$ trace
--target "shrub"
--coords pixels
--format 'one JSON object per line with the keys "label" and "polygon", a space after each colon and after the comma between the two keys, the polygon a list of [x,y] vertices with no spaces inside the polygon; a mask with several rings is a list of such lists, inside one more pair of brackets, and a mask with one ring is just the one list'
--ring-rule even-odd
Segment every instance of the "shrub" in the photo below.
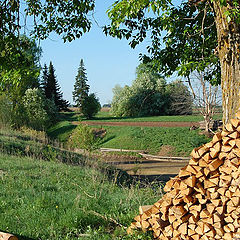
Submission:
{"label": "shrub", "polygon": [[81,124],[74,129],[68,141],[68,144],[70,148],[74,148],[85,149],[89,151],[91,151],[98,148],[99,144],[98,138],[95,135],[92,128],[91,128],[86,125]]}
{"label": "shrub", "polygon": [[100,103],[98,99],[94,93],[92,93],[84,99],[81,108],[82,114],[88,119],[92,118],[94,116],[100,111],[101,107]]}
{"label": "shrub", "polygon": [[27,121],[26,123],[28,127],[30,127],[36,130],[40,130],[44,129],[50,125],[55,117],[57,109],[56,108],[52,101],[46,99],[42,93],[39,89],[33,88],[35,89],[29,89],[27,90],[23,99],[23,104]]}
{"label": "shrub", "polygon": [[165,92],[166,85],[166,81],[150,66],[144,64],[140,64],[136,71],[137,75],[136,79],[133,81],[132,86],[127,86],[127,85],[122,88],[117,84],[113,90],[114,97],[113,95],[112,107],[111,111],[115,116],[124,117],[136,117],[143,116],[160,115],[164,115],[166,110],[166,105],[168,101],[168,97]]}
{"label": "shrub", "polygon": [[13,110],[11,101],[9,100],[7,96],[3,94],[4,95],[0,95],[0,123],[1,127],[5,127],[6,126],[11,125],[13,116]]}
{"label": "shrub", "polygon": [[20,131],[25,135],[34,140],[39,140],[37,141],[45,142],[47,140],[47,136],[45,132],[43,131],[38,131],[31,128],[28,128],[24,126],[22,127],[21,127]]}
{"label": "shrub", "polygon": [[166,90],[168,92],[169,100],[169,105],[167,110],[167,114],[170,115],[188,115],[192,114],[193,99],[187,87],[183,83],[179,81],[175,81],[167,85]]}

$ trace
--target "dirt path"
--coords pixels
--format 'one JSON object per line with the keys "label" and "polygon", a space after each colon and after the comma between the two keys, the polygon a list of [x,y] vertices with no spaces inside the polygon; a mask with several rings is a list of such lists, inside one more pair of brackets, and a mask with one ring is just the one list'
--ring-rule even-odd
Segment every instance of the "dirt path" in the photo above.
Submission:
{"label": "dirt path", "polygon": [[[113,126],[130,126],[147,127],[190,127],[194,126],[198,127],[199,126],[199,122],[108,122],[90,121],[82,121],[81,123],[84,124],[90,125],[94,125]],[[80,124],[80,122],[72,122],[73,125],[78,125]]]}

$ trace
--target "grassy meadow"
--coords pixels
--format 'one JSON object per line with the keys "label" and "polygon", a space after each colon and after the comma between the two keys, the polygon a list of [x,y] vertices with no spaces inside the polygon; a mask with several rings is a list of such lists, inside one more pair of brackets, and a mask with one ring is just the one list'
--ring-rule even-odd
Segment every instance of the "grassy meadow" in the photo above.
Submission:
{"label": "grassy meadow", "polygon": [[[106,131],[106,135],[99,143],[99,147],[115,148],[135,150],[144,150],[152,154],[158,154],[162,147],[166,146],[170,146],[172,150],[172,155],[179,156],[189,156],[189,155],[193,148],[201,145],[205,143],[210,140],[206,136],[200,135],[198,130],[193,131],[189,131],[189,128],[185,127],[166,128],[152,127],[119,126],[101,126],[101,120],[99,120],[99,125],[91,126],[93,128],[104,128]],[[48,130],[48,135],[52,138],[57,139],[61,142],[66,142],[75,126],[70,123],[73,121],[78,121],[78,116],[74,113],[63,113],[62,116],[61,121],[49,129]],[[156,118],[162,119],[166,118],[177,118],[176,116],[161,116],[157,117],[149,117],[153,119]],[[181,119],[181,117],[190,118],[195,116],[178,116],[178,119]],[[106,112],[101,112],[98,114],[106,114]]]}
{"label": "grassy meadow", "polygon": [[67,165],[60,163],[42,161],[26,157],[17,157],[4,155],[0,154],[0,187],[1,191],[0,200],[0,230],[7,231],[15,234],[22,239],[70,239],[111,239],[148,239],[147,236],[135,237],[128,237],[125,231],[125,227],[129,226],[133,218],[137,213],[139,205],[152,204],[161,197],[161,189],[154,191],[151,187],[141,188],[136,185],[126,186],[121,186],[110,180],[103,174],[95,168],[83,167]]}
{"label": "grassy meadow", "polygon": [[[125,239],[133,240],[142,239],[152,239],[151,234],[137,233],[133,236],[126,235],[126,229],[138,213],[138,206],[152,204],[161,198],[162,192],[162,183],[145,183],[139,182],[125,172],[106,165],[98,159],[81,155],[64,149],[64,145],[75,127],[71,122],[81,120],[76,113],[62,113],[60,121],[47,130],[47,134],[27,129],[20,131],[5,129],[0,130],[0,187],[1,191],[0,200],[0,231],[10,232],[18,236],[20,240],[40,240],[55,239],[59,240],[82,239],[94,239],[98,240]],[[198,130],[190,132],[188,128],[172,128],[113,126],[102,126],[100,121],[119,121],[117,118],[113,119],[107,112],[100,112],[94,120],[99,121],[99,125],[90,127],[97,128],[102,128],[106,129],[106,134],[99,142],[99,147],[144,150],[157,155],[163,146],[169,146],[174,156],[188,156],[192,149],[208,141],[204,135],[199,135]],[[170,117],[160,116],[160,117],[120,119],[120,121],[169,121],[193,120],[195,116]]]}
{"label": "grassy meadow", "polygon": [[160,198],[162,193],[161,185],[157,184],[145,184],[143,189],[143,184],[129,176],[124,172],[111,167],[107,167],[97,159],[83,157],[82,155],[70,152],[44,143],[41,134],[39,137],[16,131],[6,131],[1,131],[0,144],[1,149],[0,160],[0,187],[1,191],[0,200],[0,231],[10,232],[18,236],[20,240],[32,240],[61,239],[65,240],[76,239],[152,239],[146,235],[140,233],[131,237],[126,235],[126,227],[130,224],[134,217],[138,212],[138,206],[143,205],[152,204]]}
{"label": "grassy meadow", "polygon": [[[204,120],[202,115],[198,114],[188,115],[168,116],[159,116],[139,117],[117,117],[113,116],[110,112],[104,111],[100,111],[93,119],[89,120],[88,120],[74,112],[64,113],[61,114],[61,118],[66,120],[67,121],[77,121],[81,120],[88,121],[109,122],[152,122],[156,121],[163,122],[197,122],[202,121]],[[217,113],[214,117],[214,119],[219,119],[223,118],[221,113]]]}

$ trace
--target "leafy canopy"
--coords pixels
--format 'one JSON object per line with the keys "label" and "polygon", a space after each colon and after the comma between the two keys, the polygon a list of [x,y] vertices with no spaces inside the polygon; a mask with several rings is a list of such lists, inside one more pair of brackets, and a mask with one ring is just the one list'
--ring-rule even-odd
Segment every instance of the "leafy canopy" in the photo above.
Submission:
{"label": "leafy canopy", "polygon": [[140,64],[136,70],[137,78],[133,81],[132,86],[126,86],[122,88],[117,84],[113,90],[114,95],[113,98],[111,112],[116,116],[127,116],[136,117],[140,116],[163,115],[172,115],[191,114],[192,110],[192,100],[191,95],[188,90],[186,86],[178,82],[167,85],[166,81],[157,71],[151,64]]}
{"label": "leafy canopy", "polygon": [[[4,1],[1,1],[0,6],[1,19],[0,24],[0,36],[6,36],[15,35],[23,28],[33,26],[31,30],[32,35],[38,38],[43,39],[47,38],[51,32],[55,32],[60,35],[64,41],[71,41],[79,37],[84,33],[90,30],[91,22],[89,19],[89,14],[94,10],[95,4],[95,0],[50,0],[46,1],[38,0],[33,1],[27,0],[20,1],[18,0],[8,0]],[[31,20],[31,24],[25,25],[27,20]]]}
{"label": "leafy canopy", "polygon": [[39,86],[38,77],[40,72],[39,59],[41,55],[41,50],[34,41],[25,36],[20,36],[18,40],[18,44],[15,45],[14,41],[8,41],[10,37],[5,38],[6,42],[0,41],[0,47],[1,43],[5,46],[2,50],[0,54],[0,93],[4,93],[8,95],[13,102],[17,102],[20,98],[21,99],[27,89],[37,87]]}
{"label": "leafy canopy", "polygon": [[176,5],[170,0],[133,0],[129,1],[125,0],[120,1],[116,1],[108,11],[108,15],[111,21],[110,25],[104,27],[104,32],[109,35],[119,38],[125,38],[129,40],[130,47],[134,47],[146,39],[151,41],[151,44],[147,47],[148,55],[141,55],[141,59],[145,62],[152,61],[158,67],[160,72],[167,76],[172,75],[176,70],[180,76],[188,77],[192,71],[196,71],[200,72],[207,68],[210,69],[206,78],[214,84],[220,84],[220,66],[219,61],[214,51],[217,46],[217,37],[216,28],[214,22],[214,15],[212,11],[212,4],[207,1],[202,1],[198,4],[189,4],[196,1],[181,1],[181,4]]}

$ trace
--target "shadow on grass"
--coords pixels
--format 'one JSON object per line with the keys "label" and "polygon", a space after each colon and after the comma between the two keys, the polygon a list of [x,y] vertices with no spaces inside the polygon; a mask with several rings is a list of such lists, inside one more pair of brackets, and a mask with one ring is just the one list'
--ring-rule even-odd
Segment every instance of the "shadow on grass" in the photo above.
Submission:
{"label": "shadow on grass", "polygon": [[132,177],[139,180],[139,181],[144,183],[145,181],[146,183],[157,182],[166,183],[168,181],[172,178],[176,176],[178,174],[163,174],[159,175],[132,175]]}
{"label": "shadow on grass", "polygon": [[152,175],[129,175],[126,171],[110,166],[108,166],[104,168],[103,167],[102,172],[106,174],[106,175],[110,181],[113,181],[119,186],[131,187],[132,185],[136,185],[140,187],[145,188],[146,186],[154,188],[162,186],[168,181],[172,178],[176,176],[178,174],[172,174]]}
{"label": "shadow on grass", "polygon": [[16,236],[17,236],[19,240],[36,240],[38,239],[30,238],[25,236],[15,235]]}
{"label": "shadow on grass", "polygon": [[107,137],[104,137],[101,141],[101,145],[115,138],[117,136],[111,136]]}
{"label": "shadow on grass", "polygon": [[52,138],[56,138],[61,135],[70,133],[71,131],[77,127],[78,126],[72,125],[67,125],[63,126],[57,129],[50,132],[48,132],[48,135]]}
{"label": "shadow on grass", "polygon": [[63,113],[59,113],[60,117],[61,120],[70,121],[78,121],[78,119],[79,115],[74,112],[65,112]]}

